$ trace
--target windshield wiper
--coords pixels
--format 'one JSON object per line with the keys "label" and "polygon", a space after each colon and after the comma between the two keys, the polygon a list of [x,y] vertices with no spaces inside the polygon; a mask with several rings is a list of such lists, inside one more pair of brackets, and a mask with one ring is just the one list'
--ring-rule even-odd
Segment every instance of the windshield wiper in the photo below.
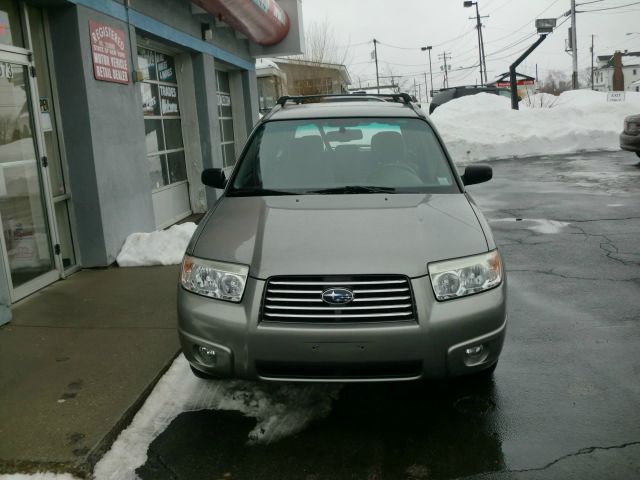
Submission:
{"label": "windshield wiper", "polygon": [[300,195],[300,193],[296,192],[281,190],[270,189],[252,188],[239,188],[231,190],[227,193],[227,196],[266,196],[289,195]]}
{"label": "windshield wiper", "polygon": [[345,186],[309,191],[305,193],[318,194],[348,194],[371,193],[392,193],[396,191],[396,189],[391,187],[373,186],[367,186],[356,185],[352,186]]}

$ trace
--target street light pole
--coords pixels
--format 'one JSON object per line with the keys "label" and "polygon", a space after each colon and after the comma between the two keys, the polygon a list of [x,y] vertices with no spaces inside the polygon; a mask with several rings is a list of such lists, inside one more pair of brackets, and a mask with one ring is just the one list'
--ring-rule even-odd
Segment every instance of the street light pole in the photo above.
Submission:
{"label": "street light pole", "polygon": [[[429,66],[430,82],[431,88],[433,91],[433,82],[432,69],[432,65],[431,54],[432,46],[427,46],[425,47],[421,47],[422,52],[423,51],[427,51],[428,52],[429,60]],[[429,101],[429,92],[428,88],[426,94],[427,98],[427,101]],[[425,89],[426,87],[426,76],[425,78]]]}
{"label": "street light pole", "polygon": [[374,37],[373,41],[374,45],[374,51],[376,70],[376,76],[377,94],[380,94],[379,73],[378,66],[377,45],[377,41]]}
{"label": "street light pole", "polygon": [[537,19],[535,24],[536,26],[537,32],[540,36],[537,41],[533,44],[514,62],[509,67],[512,109],[519,110],[518,101],[516,69],[542,42],[543,42],[556,26],[556,18],[551,18],[549,19]]}
{"label": "street light pole", "polygon": [[516,69],[529,54],[541,43],[547,38],[547,34],[542,34],[537,41],[524,52],[514,63],[510,65],[509,70],[510,75],[511,97],[511,103],[512,109],[517,110],[519,109],[518,103],[517,80],[516,73]]}

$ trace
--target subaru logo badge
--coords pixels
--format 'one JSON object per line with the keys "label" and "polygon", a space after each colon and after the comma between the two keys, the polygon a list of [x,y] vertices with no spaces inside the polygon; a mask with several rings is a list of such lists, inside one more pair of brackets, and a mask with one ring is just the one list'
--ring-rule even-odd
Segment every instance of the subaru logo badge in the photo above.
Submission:
{"label": "subaru logo badge", "polygon": [[346,304],[354,300],[354,295],[352,291],[348,289],[344,288],[330,288],[322,292],[322,299],[325,303],[332,304]]}

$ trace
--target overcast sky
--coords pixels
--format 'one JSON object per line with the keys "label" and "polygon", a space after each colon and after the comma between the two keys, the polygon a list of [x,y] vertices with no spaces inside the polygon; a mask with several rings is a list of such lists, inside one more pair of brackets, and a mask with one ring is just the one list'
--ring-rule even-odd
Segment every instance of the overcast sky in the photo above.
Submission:
{"label": "overcast sky", "polygon": [[[442,86],[443,78],[439,56],[445,51],[452,56],[450,62],[453,69],[449,77],[449,85],[472,84],[479,80],[479,70],[466,68],[478,63],[478,50],[475,20],[470,20],[469,16],[475,16],[475,8],[463,8],[463,0],[302,0],[304,21],[307,27],[311,22],[327,19],[333,28],[336,44],[342,46],[350,45],[347,65],[355,85],[369,81],[375,84],[375,66],[370,56],[373,49],[372,38],[379,40],[378,57],[381,72],[407,75],[406,79],[412,86],[414,77],[423,84],[428,62],[427,53],[419,50],[422,45],[433,45],[432,55],[434,83],[437,88]],[[536,18],[559,17],[558,24],[567,18],[562,15],[570,9],[570,0],[478,0],[481,15],[490,15],[482,21],[489,80],[506,71],[509,65],[536,39],[534,23]],[[578,10],[592,10],[624,6],[620,8],[578,14],[577,24],[579,71],[591,66],[591,34],[595,35],[595,55],[611,54],[616,49],[640,50],[640,0],[578,0]],[[550,70],[561,70],[571,76],[571,57],[564,50],[570,19],[544,41],[519,68],[520,72],[534,76],[537,63],[539,79],[544,79]],[[639,32],[634,35],[625,35],[629,32]]]}

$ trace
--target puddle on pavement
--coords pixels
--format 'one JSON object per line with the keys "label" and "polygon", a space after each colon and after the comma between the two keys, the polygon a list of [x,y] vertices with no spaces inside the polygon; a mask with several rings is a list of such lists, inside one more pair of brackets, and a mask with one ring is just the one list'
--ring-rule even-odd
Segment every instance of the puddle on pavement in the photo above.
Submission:
{"label": "puddle on pavement", "polygon": [[520,223],[526,228],[540,234],[557,234],[562,232],[564,228],[569,226],[570,222],[564,222],[555,220],[545,219],[510,218],[502,218],[500,219],[490,219],[489,222],[493,224],[503,222],[507,223],[516,222]]}

